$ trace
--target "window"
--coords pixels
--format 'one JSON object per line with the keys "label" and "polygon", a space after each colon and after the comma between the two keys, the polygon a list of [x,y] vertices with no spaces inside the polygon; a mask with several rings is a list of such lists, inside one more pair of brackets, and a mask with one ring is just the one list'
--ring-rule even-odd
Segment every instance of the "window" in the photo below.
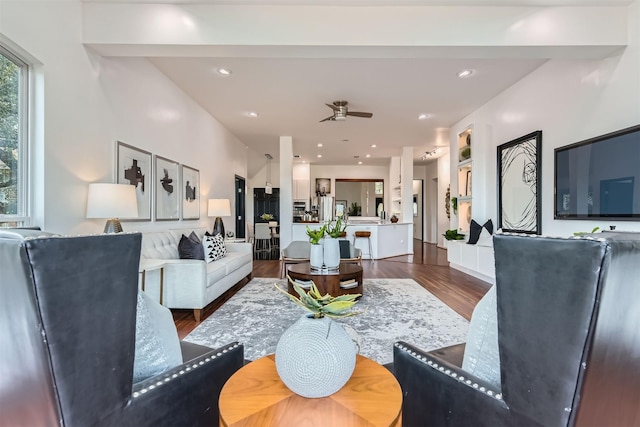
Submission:
{"label": "window", "polygon": [[28,68],[27,64],[0,45],[0,227],[24,226],[28,221],[28,205],[26,159],[27,147],[27,94]]}

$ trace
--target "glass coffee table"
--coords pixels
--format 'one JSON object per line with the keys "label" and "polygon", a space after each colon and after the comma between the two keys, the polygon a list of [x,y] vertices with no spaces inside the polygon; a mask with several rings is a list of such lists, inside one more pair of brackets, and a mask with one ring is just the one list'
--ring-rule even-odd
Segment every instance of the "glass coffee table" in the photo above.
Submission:
{"label": "glass coffee table", "polygon": [[275,355],[271,354],[246,365],[231,376],[222,389],[219,400],[220,418],[220,425],[229,427],[240,426],[347,426],[351,427],[366,426],[401,426],[402,393],[399,384],[390,371],[376,362],[361,355],[357,355],[355,368],[351,377],[344,387],[332,395],[322,398],[305,398],[290,391],[279,378],[275,364]]}
{"label": "glass coffee table", "polygon": [[[288,273],[291,278],[304,288],[310,281],[314,282],[322,295],[328,293],[333,297],[345,294],[363,294],[363,267],[356,264],[350,263],[341,263],[338,270],[317,270],[311,269],[310,263],[300,263],[290,267]],[[288,292],[296,297],[297,295],[292,285],[288,280]]]}

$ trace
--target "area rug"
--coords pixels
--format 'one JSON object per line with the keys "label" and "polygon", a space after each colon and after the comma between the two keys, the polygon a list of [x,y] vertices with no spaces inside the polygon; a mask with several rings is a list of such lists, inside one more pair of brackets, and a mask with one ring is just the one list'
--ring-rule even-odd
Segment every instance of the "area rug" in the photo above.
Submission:
{"label": "area rug", "polygon": [[[393,362],[393,343],[402,339],[425,350],[431,350],[465,341],[469,322],[411,279],[365,279],[363,296],[354,308],[365,313],[356,316],[338,320],[352,337],[359,348],[359,353],[382,364]],[[187,341],[216,348],[236,340],[244,345],[246,359],[254,360],[274,352],[278,341],[283,332],[301,316],[307,312],[293,303],[275,289],[274,282],[286,289],[286,281],[281,279],[254,278],[227,302],[204,321],[186,337]]]}

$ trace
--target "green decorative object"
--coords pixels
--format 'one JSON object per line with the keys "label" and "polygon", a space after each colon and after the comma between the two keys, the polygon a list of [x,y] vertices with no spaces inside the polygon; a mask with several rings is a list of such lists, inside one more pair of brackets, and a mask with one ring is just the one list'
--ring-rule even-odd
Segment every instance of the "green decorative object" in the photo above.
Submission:
{"label": "green decorative object", "polygon": [[444,236],[446,240],[463,240],[465,236],[465,235],[458,232],[458,230],[454,229],[449,229],[448,231],[447,229],[443,235]]}
{"label": "green decorative object", "polygon": [[316,230],[310,229],[308,225],[306,227],[308,237],[309,235],[309,240],[312,245],[317,245],[323,237],[325,233],[326,229],[326,224],[321,227],[321,228]]}
{"label": "green decorative object", "polygon": [[326,234],[333,238],[337,238],[341,236],[341,235],[345,230],[347,226],[347,222],[342,222],[341,218],[339,218],[335,221],[333,221],[326,225]]}
{"label": "green decorative object", "polygon": [[451,205],[452,203],[453,211],[454,215],[457,215],[458,210],[458,206],[457,201],[458,203],[457,197],[453,197],[452,199],[451,197]]}
{"label": "green decorative object", "polygon": [[274,216],[272,214],[268,213],[265,213],[261,215],[260,218],[265,221],[270,221],[274,219]]}
{"label": "green decorative object", "polygon": [[470,158],[471,156],[471,147],[469,147],[467,146],[460,151],[460,154],[461,160],[466,160]]}

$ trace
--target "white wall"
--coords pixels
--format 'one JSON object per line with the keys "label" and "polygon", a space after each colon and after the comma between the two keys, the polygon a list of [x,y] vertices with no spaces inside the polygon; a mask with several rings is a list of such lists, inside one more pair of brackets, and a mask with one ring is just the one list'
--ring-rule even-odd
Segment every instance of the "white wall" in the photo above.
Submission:
{"label": "white wall", "polygon": [[[34,136],[31,167],[35,187],[32,208],[34,223],[49,231],[76,234],[101,232],[104,220],[85,220],[87,185],[91,182],[114,182],[115,141],[119,140],[185,164],[200,170],[201,221],[135,222],[124,223],[125,230],[163,229],[194,225],[200,223],[211,227],[212,221],[206,215],[206,199],[211,198],[230,198],[234,204],[234,174],[246,177],[246,147],[146,61],[142,59],[107,59],[99,57],[86,50],[82,44],[81,6],[79,2],[54,2],[48,1],[14,2],[2,0],[0,4],[0,35],[11,40],[43,64],[36,69],[36,103],[43,103],[44,108],[34,112],[31,130]],[[236,228],[232,218],[224,218],[227,231]]]}
{"label": "white wall", "polygon": [[[554,192],[554,149],[563,146],[617,130],[640,124],[640,2],[635,2],[629,9],[629,46],[617,56],[601,60],[551,60],[470,115],[461,120],[452,127],[452,139],[470,123],[486,125],[489,129],[490,140],[486,146],[477,147],[473,150],[486,150],[480,155],[488,161],[482,187],[477,187],[476,158],[474,153],[473,216],[492,218],[497,226],[496,165],[496,146],[537,130],[542,130],[542,233],[548,235],[569,235],[577,231],[589,231],[596,226],[608,229],[610,225],[616,225],[618,230],[640,231],[640,221],[622,221],[600,220],[587,221],[553,220]],[[483,197],[483,205],[476,205],[476,200]]]}

